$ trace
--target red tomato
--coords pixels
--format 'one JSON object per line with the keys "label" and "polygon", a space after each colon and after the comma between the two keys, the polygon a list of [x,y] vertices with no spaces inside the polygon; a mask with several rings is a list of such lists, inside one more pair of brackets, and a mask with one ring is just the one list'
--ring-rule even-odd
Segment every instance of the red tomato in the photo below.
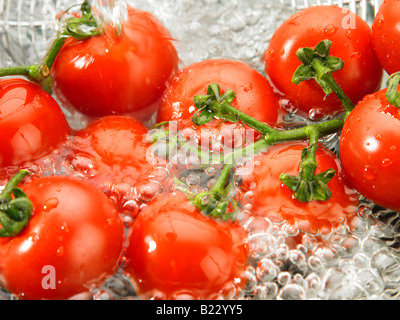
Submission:
{"label": "red tomato", "polygon": [[350,184],[365,197],[382,206],[393,210],[400,211],[400,196],[398,192],[400,185],[400,110],[388,102],[386,98],[386,88],[374,94],[366,96],[356,107],[351,113],[345,122],[341,135],[340,146],[340,160],[342,164],[344,173]]}
{"label": "red tomato", "polygon": [[26,162],[36,160],[41,157],[50,154],[64,143],[71,132],[71,130],[63,113],[59,106],[53,98],[36,84],[24,80],[15,78],[17,79],[0,79],[0,135],[1,139],[0,148],[0,167],[13,166],[19,166]]}
{"label": "red tomato", "polygon": [[280,181],[280,173],[298,176],[301,154],[302,150],[309,144],[302,142],[289,142],[270,147],[265,153],[260,156],[256,157],[253,172],[243,178],[242,188],[246,193],[245,198],[252,199],[253,210],[256,214],[265,216],[274,221],[284,221],[297,224],[301,230],[313,234],[330,232],[332,227],[336,227],[347,218],[355,215],[358,203],[357,193],[349,187],[343,176],[339,162],[334,154],[322,146],[318,147],[316,158],[318,165],[316,174],[323,172],[331,168],[335,170],[336,174],[327,184],[332,194],[331,198],[326,201],[319,201],[301,202],[293,198],[294,193]]}
{"label": "red tomato", "polygon": [[374,47],[378,58],[385,71],[390,74],[400,71],[400,54],[398,49],[400,44],[400,19],[399,15],[400,7],[400,2],[396,0],[386,0],[382,2],[372,25]]}
{"label": "red tomato", "polygon": [[52,75],[54,79],[54,89],[56,94],[67,105],[89,116],[101,116],[115,114],[135,113],[143,118],[148,119],[154,111],[153,104],[157,103],[165,87],[165,83],[178,68],[178,57],[169,33],[159,21],[152,14],[129,7],[128,20],[122,23],[123,33],[119,38],[112,32],[107,33],[84,40],[69,39],[61,50],[52,68]]}
{"label": "red tomato", "polygon": [[129,245],[126,252],[128,260],[125,270],[133,280],[141,297],[150,297],[154,294],[162,295],[164,299],[174,299],[176,295],[183,294],[194,299],[206,299],[219,292],[226,285],[232,284],[236,275],[245,268],[247,254],[244,244],[244,229],[230,221],[224,222],[217,221],[203,215],[196,209],[182,193],[178,194],[170,193],[164,197],[159,198],[143,210],[134,222],[129,234]]}
{"label": "red tomato", "polygon": [[194,96],[206,94],[208,86],[213,83],[220,84],[221,94],[228,89],[235,91],[236,97],[232,104],[232,106],[247,114],[256,118],[257,120],[269,123],[276,123],[278,116],[278,100],[268,82],[263,76],[250,66],[242,62],[223,59],[216,59],[214,60],[207,60],[195,63],[181,70],[169,83],[168,88],[163,97],[163,101],[158,113],[157,122],[170,121],[176,120],[184,126],[188,126],[192,124],[191,120],[194,114],[197,110],[194,105],[193,100]]}
{"label": "red tomato", "polygon": [[21,186],[33,204],[34,210],[28,225],[21,233],[14,237],[2,238],[0,242],[0,265],[1,283],[8,290],[22,299],[67,299],[75,295],[87,292],[91,289],[101,286],[107,277],[113,275],[117,269],[122,251],[124,238],[124,227],[117,211],[107,197],[98,189],[89,183],[68,177],[56,176],[37,178],[29,181]]}
{"label": "red tomato", "polygon": [[152,168],[146,157],[149,145],[146,141],[147,137],[147,130],[139,121],[129,117],[123,116],[107,116],[98,119],[89,124],[86,128],[76,132],[72,140],[69,153],[67,157],[68,162],[74,172],[81,175],[86,179],[94,183],[103,190],[110,184],[129,183],[127,184],[134,185]]}
{"label": "red tomato", "polygon": [[368,24],[357,15],[346,10],[335,6],[312,6],[293,15],[282,24],[275,32],[264,55],[265,70],[274,86],[296,107],[300,114],[315,117],[338,113],[345,110],[338,98],[333,93],[324,100],[325,94],[315,80],[304,81],[296,86],[291,81],[295,70],[302,64],[295,54],[299,48],[308,47],[313,48],[320,42],[326,39],[332,41],[330,55],[342,59],[344,63],[344,68],[333,73],[333,77],[351,101],[355,104],[367,94],[374,92],[379,89],[383,71],[375,54],[372,42],[372,32]]}

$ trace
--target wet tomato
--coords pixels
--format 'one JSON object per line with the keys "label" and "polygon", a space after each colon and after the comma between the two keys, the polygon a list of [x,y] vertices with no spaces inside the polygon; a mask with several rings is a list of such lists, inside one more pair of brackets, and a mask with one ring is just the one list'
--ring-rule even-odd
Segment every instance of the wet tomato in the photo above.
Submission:
{"label": "wet tomato", "polygon": [[232,90],[237,94],[232,104],[232,106],[260,121],[273,124],[277,122],[279,105],[278,100],[267,80],[258,72],[250,66],[242,62],[224,59],[215,59],[211,60],[207,60],[192,64],[181,70],[178,73],[169,83],[168,88],[163,96],[162,103],[157,116],[157,122],[172,121],[178,121],[178,128],[191,125],[193,115],[197,110],[194,105],[193,100],[194,96],[206,94],[208,86],[213,83],[219,84],[221,89],[221,94],[228,89]]}
{"label": "wet tomato", "polygon": [[165,87],[165,83],[178,68],[178,56],[168,31],[152,14],[129,7],[128,12],[128,19],[122,23],[122,33],[119,37],[112,31],[84,40],[69,39],[59,53],[52,69],[55,93],[68,106],[90,116],[94,117],[114,114],[134,113],[139,117],[146,120],[150,118]]}
{"label": "wet tomato", "polygon": [[139,120],[125,116],[117,116],[108,116],[99,118],[90,123],[87,127],[76,132],[72,139],[67,157],[67,161],[72,172],[93,183],[104,191],[114,185],[123,184],[135,185],[140,180],[144,177],[145,173],[151,169],[151,165],[147,160],[147,156],[149,145],[147,142],[147,135],[148,131]]}
{"label": "wet tomato", "polygon": [[171,193],[154,201],[143,210],[134,222],[129,234],[129,245],[126,252],[128,261],[125,270],[133,280],[141,297],[150,297],[154,296],[165,299],[178,299],[184,297],[188,299],[205,299],[213,297],[226,287],[232,286],[235,276],[246,267],[247,254],[244,242],[245,233],[244,229],[231,221],[221,222],[202,215],[182,193],[177,194]]}
{"label": "wet tomato", "polygon": [[1,138],[0,149],[0,167],[15,166],[19,166],[29,161],[33,161],[43,156],[50,154],[66,142],[71,130],[63,113],[56,101],[36,84],[20,79],[0,79],[0,134]]}
{"label": "wet tomato", "polygon": [[398,211],[400,211],[400,197],[398,193],[400,183],[400,110],[396,107],[388,102],[386,98],[386,88],[374,94],[366,96],[356,107],[350,114],[345,123],[342,132],[340,142],[340,160],[342,164],[344,173],[347,179],[352,186],[368,199],[384,207]]}
{"label": "wet tomato", "polygon": [[316,159],[318,166],[315,174],[323,172],[331,168],[335,170],[335,176],[327,184],[332,194],[331,199],[324,201],[319,201],[301,202],[293,197],[294,193],[285,185],[280,180],[281,173],[297,176],[299,171],[301,152],[308,144],[301,142],[289,142],[270,147],[264,154],[256,157],[252,174],[243,175],[242,189],[245,193],[244,199],[250,200],[254,212],[258,215],[267,216],[271,221],[294,223],[304,232],[315,234],[329,233],[331,229],[355,215],[358,202],[357,192],[350,188],[344,177],[338,160],[332,152],[320,145],[317,150]]}
{"label": "wet tomato", "polygon": [[26,228],[18,235],[0,239],[0,270],[2,286],[21,299],[67,299],[79,294],[88,293],[92,288],[97,288],[103,284],[107,277],[113,275],[117,269],[122,251],[124,238],[124,228],[118,212],[108,198],[98,189],[89,183],[69,177],[57,176],[50,176],[27,180],[21,187],[33,204],[33,214]]}
{"label": "wet tomato", "polygon": [[372,26],[374,47],[378,58],[385,71],[389,74],[400,71],[400,54],[398,48],[400,44],[400,18],[398,13],[400,10],[400,2],[396,0],[386,0],[382,2],[373,22]]}
{"label": "wet tomato", "polygon": [[367,94],[372,93],[379,89],[383,72],[375,53],[372,41],[372,31],[368,24],[359,16],[345,9],[335,6],[312,6],[297,13],[288,18],[274,33],[264,54],[265,71],[273,84],[281,94],[293,104],[300,114],[314,118],[340,113],[344,109],[338,98],[333,93],[325,99],[325,94],[315,80],[304,81],[297,85],[291,82],[294,73],[301,63],[296,54],[297,49],[305,47],[313,48],[320,42],[324,40],[332,41],[330,55],[341,59],[344,63],[344,68],[333,73],[333,77],[344,92],[355,105],[360,100]]}

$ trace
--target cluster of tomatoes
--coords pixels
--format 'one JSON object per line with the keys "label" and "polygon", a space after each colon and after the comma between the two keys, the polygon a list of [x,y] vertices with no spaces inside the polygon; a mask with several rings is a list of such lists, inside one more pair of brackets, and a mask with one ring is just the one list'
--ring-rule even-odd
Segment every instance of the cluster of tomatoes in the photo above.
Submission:
{"label": "cluster of tomatoes", "polygon": [[[400,40],[399,0],[384,0],[372,28],[358,16],[337,6],[316,6],[301,11],[292,16],[277,29],[263,55],[266,77],[244,62],[222,59],[202,61],[179,69],[178,53],[168,31],[152,14],[130,7],[126,20],[122,22],[122,35],[107,30],[87,39],[67,38],[50,69],[53,93],[64,107],[91,119],[86,127],[78,130],[72,129],[57,101],[37,84],[18,77],[0,79],[0,183],[5,187],[0,196],[0,232],[4,231],[0,243],[0,284],[19,299],[68,299],[98,288],[119,269],[132,279],[140,298],[177,299],[207,299],[233,297],[232,288],[242,289],[246,284],[242,274],[248,262],[244,222],[251,216],[262,216],[274,221],[289,221],[305,232],[318,235],[325,233],[356,214],[359,193],[385,208],[400,210],[400,198],[397,191],[400,184],[400,117],[398,108],[386,99],[386,89],[379,91],[384,70],[391,74],[400,70],[400,54],[396,49]],[[212,132],[217,141],[230,149],[236,149],[237,137],[217,139],[222,131],[238,129],[255,133],[256,141],[263,139],[262,134],[240,122],[213,120],[198,128],[191,121],[196,111],[194,97],[206,94],[209,85],[217,82],[222,92],[232,90],[236,93],[231,105],[243,113],[281,131],[282,101],[289,101],[305,119],[312,113],[328,118],[337,116],[345,111],[341,102],[334,94],[326,95],[315,80],[293,84],[292,76],[301,63],[295,54],[299,48],[314,47],[326,38],[332,42],[330,54],[344,61],[344,68],[334,73],[333,77],[355,106],[346,119],[340,138],[340,158],[321,144],[316,150],[317,174],[333,168],[336,174],[327,184],[333,196],[324,201],[299,201],[280,179],[282,173],[297,175],[303,151],[308,147],[307,141],[295,141],[276,144],[254,157],[252,170],[234,181],[240,190],[232,200],[243,213],[238,219],[224,221],[203,214],[175,184],[149,186],[143,181],[167,179],[165,171],[159,171],[149,160],[148,124],[174,122],[181,133],[194,137],[203,148],[209,140],[209,151],[214,151],[212,139],[206,133]],[[52,175],[44,174],[33,164],[41,159],[63,159],[63,169]],[[32,211],[27,225],[15,234],[13,225],[24,220],[17,206],[21,198],[31,200]],[[141,196],[131,207],[125,197],[128,190]],[[180,175],[187,166],[169,166],[171,177]],[[121,218],[121,212],[128,212],[134,220],[127,229]],[[32,171],[11,186],[13,175],[22,170]],[[251,207],[244,202],[251,197]]]}

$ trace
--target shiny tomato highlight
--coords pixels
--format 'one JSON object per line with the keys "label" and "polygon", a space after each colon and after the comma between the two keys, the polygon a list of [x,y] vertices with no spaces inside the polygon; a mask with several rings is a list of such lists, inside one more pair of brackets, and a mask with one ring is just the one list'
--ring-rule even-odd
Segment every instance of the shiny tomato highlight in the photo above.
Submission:
{"label": "shiny tomato highlight", "polygon": [[88,293],[90,289],[99,288],[107,278],[116,272],[122,252],[124,239],[124,226],[116,209],[109,199],[98,189],[89,183],[73,178],[61,176],[51,176],[32,179],[21,186],[33,204],[34,211],[27,227],[17,236],[0,239],[0,275],[1,285],[21,299],[68,299],[79,294]]}
{"label": "shiny tomato highlight", "polygon": [[128,262],[125,269],[135,283],[140,297],[149,297],[162,295],[163,299],[174,299],[184,294],[186,298],[197,299],[205,299],[210,298],[222,290],[226,286],[232,285],[235,277],[246,267],[247,253],[244,243],[245,235],[244,229],[230,221],[226,222],[217,221],[203,215],[197,209],[182,193],[177,194],[171,193],[161,198],[158,198],[144,209],[135,220],[128,236],[129,244],[126,253]]}
{"label": "shiny tomato highlight", "polygon": [[338,98],[332,93],[325,99],[325,94],[315,80],[304,81],[297,85],[291,82],[294,73],[301,63],[296,54],[297,49],[306,47],[313,48],[320,42],[324,40],[332,41],[330,56],[339,57],[344,63],[344,68],[331,74],[334,79],[351,101],[355,104],[367,94],[372,93],[380,88],[383,72],[374,50],[372,40],[372,31],[368,24],[358,15],[340,7],[322,5],[324,6],[312,6],[298,12],[287,19],[274,33],[264,54],[265,71],[272,83],[281,94],[292,103],[301,115],[313,118],[318,118],[328,115],[335,115],[345,110]]}
{"label": "shiny tomato highlight", "polygon": [[122,23],[122,33],[119,37],[113,32],[108,31],[99,36],[92,37],[85,40],[76,40],[70,37],[59,53],[51,70],[54,81],[54,89],[57,96],[68,106],[72,109],[93,117],[98,117],[108,115],[134,113],[143,120],[148,120],[157,108],[157,104],[165,88],[165,82],[178,70],[178,55],[168,31],[152,14],[130,7],[128,11],[128,19]]}
{"label": "shiny tomato highlight", "polygon": [[66,142],[68,137],[71,133],[71,129],[60,107],[54,99],[38,85],[23,79],[16,78],[10,79],[0,79],[0,135],[1,139],[0,148],[0,167],[15,166],[20,166],[26,162],[36,160],[43,156],[50,154]]}
{"label": "shiny tomato highlight", "polygon": [[332,194],[331,199],[324,201],[301,202],[293,198],[294,192],[281,182],[280,177],[281,172],[298,177],[301,154],[302,150],[309,145],[304,142],[289,142],[270,147],[264,154],[256,157],[253,172],[243,178],[242,189],[250,196],[255,198],[252,204],[254,213],[267,217],[273,221],[295,223],[303,231],[314,234],[324,234],[356,214],[358,203],[358,193],[349,186],[344,177],[338,160],[332,152],[322,146],[318,147],[316,158],[318,166],[315,174],[323,172],[331,168],[335,170],[335,176],[327,184]]}
{"label": "shiny tomato highlight", "polygon": [[398,211],[400,211],[400,196],[398,192],[400,185],[400,110],[386,100],[386,88],[376,93],[365,97],[356,107],[351,113],[347,119],[343,128],[340,141],[340,158],[346,178],[352,186],[368,199],[386,208]]}
{"label": "shiny tomato highlight", "polygon": [[157,116],[157,122],[172,121],[178,121],[178,128],[192,125],[192,119],[193,115],[197,110],[193,102],[193,98],[197,95],[202,95],[206,94],[208,86],[213,83],[219,84],[221,89],[221,94],[228,89],[232,90],[236,93],[236,97],[232,103],[232,106],[260,121],[275,124],[278,119],[279,104],[278,99],[267,80],[262,75],[249,65],[239,61],[224,59],[213,59],[203,61],[190,65],[179,71],[177,75],[168,83],[168,88],[163,96],[162,103]]}

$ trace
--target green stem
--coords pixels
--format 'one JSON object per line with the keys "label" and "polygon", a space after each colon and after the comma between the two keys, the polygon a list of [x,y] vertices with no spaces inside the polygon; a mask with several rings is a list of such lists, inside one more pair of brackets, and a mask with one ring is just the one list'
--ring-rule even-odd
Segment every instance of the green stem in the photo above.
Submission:
{"label": "green stem", "polygon": [[21,183],[26,176],[30,175],[30,172],[27,170],[21,170],[13,176],[9,181],[0,194],[0,199],[12,199],[12,193],[15,188]]}
{"label": "green stem", "polygon": [[224,163],[234,163],[239,159],[243,159],[244,157],[253,156],[261,153],[266,150],[271,146],[279,143],[302,140],[308,140],[310,136],[310,132],[316,132],[320,137],[339,132],[342,128],[349,113],[345,113],[342,117],[319,123],[310,125],[304,127],[287,130],[279,130],[271,129],[273,130],[270,134],[266,134],[265,136],[254,143],[242,149],[239,149],[226,155],[222,155],[220,161]]}
{"label": "green stem", "polygon": [[54,41],[45,58],[41,64],[42,66],[46,66],[49,70],[51,69],[54,63],[56,58],[66,41],[69,36],[67,32],[65,31],[61,33],[60,33]]}
{"label": "green stem", "polygon": [[210,191],[218,194],[225,195],[225,187],[229,177],[231,173],[233,168],[233,164],[228,163],[227,165],[226,163],[217,181],[211,189]]}
{"label": "green stem", "polygon": [[313,200],[324,201],[329,200],[332,194],[327,185],[330,180],[335,176],[335,169],[329,169],[319,174],[315,175],[316,170],[318,166],[316,159],[316,154],[318,147],[319,132],[317,131],[315,127],[309,127],[307,131],[309,138],[309,146],[303,149],[301,154],[300,167],[298,177],[281,172],[280,179],[288,188],[294,192],[294,198],[302,202],[308,202]]}
{"label": "green stem", "polygon": [[327,73],[327,68],[320,59],[317,58],[312,61],[311,65],[318,75],[319,75],[320,79],[324,80],[332,90],[341,102],[345,108],[347,112],[351,112],[354,108],[354,105],[348,97],[334,79],[331,73]]}
{"label": "green stem", "polygon": [[274,129],[270,127],[264,123],[259,121],[235,108],[230,105],[224,105],[221,107],[221,111],[225,111],[226,113],[230,113],[235,115],[239,117],[241,121],[250,127],[256,130],[262,134],[275,134],[277,130]]}
{"label": "green stem", "polygon": [[309,146],[306,158],[302,162],[300,168],[299,174],[300,178],[310,181],[314,178],[316,167],[317,169],[316,154],[318,146],[319,133],[316,128],[311,126],[306,130],[309,137]]}

